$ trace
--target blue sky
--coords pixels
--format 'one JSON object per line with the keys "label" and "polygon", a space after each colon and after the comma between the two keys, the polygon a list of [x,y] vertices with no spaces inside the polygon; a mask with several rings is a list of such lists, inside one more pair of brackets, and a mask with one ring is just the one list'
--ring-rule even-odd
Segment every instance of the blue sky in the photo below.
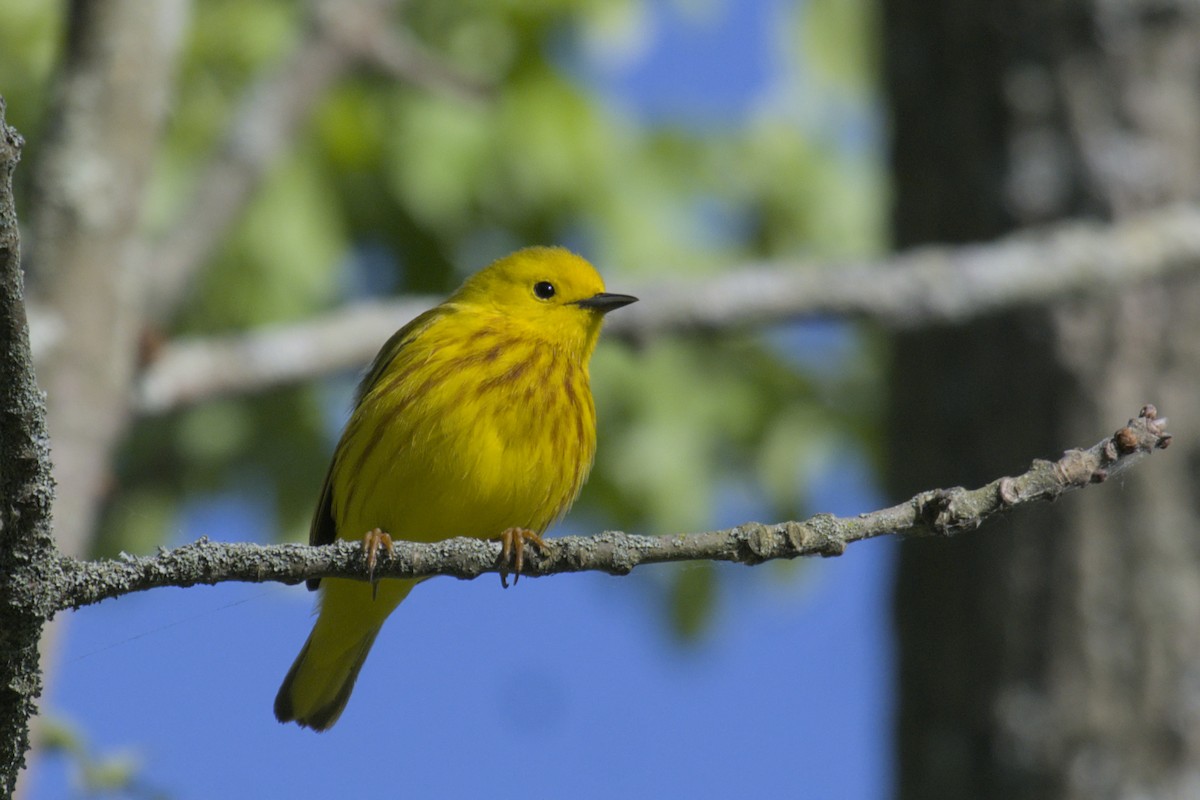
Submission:
{"label": "blue sky", "polygon": [[[839,559],[812,562],[803,578],[783,583],[766,569],[725,566],[727,591],[712,635],[695,648],[676,646],[646,602],[645,577],[567,576],[525,581],[506,592],[490,577],[468,583],[443,578],[424,584],[388,623],[364,669],[351,704],[337,727],[322,736],[274,721],[269,707],[279,681],[309,629],[311,597],[299,587],[240,585],[143,593],[84,610],[73,616],[60,679],[50,707],[80,724],[97,755],[128,754],[140,764],[143,782],[179,798],[361,796],[402,786],[411,797],[610,797],[625,790],[637,796],[728,796],[752,788],[755,795],[818,798],[885,797],[890,768],[886,748],[890,711],[887,591],[892,542],[858,543]],[[843,489],[866,478],[851,460],[828,474],[813,501],[842,514],[872,508],[879,498]],[[234,540],[254,533],[242,500],[231,498],[209,502],[184,532],[223,530]],[[61,767],[43,770],[36,797],[64,797],[69,778]]]}
{"label": "blue sky", "polygon": [[[492,575],[469,583],[440,578],[422,585],[384,627],[340,724],[323,736],[275,722],[270,707],[279,682],[310,628],[312,596],[300,587],[241,585],[157,591],[114,600],[70,615],[58,678],[42,707],[77,728],[96,757],[126,756],[140,765],[139,798],[161,791],[174,798],[425,796],[478,797],[745,796],[862,799],[887,797],[890,785],[891,665],[888,600],[892,542],[857,543],[842,558],[807,562],[802,576],[784,581],[770,568],[723,567],[722,598],[712,634],[692,648],[674,642],[649,600],[650,570],[622,578],[584,574],[526,581],[504,592]],[[787,8],[782,2],[713,3],[701,14],[683,14],[673,3],[652,3],[651,37],[639,59],[590,73],[599,90],[649,123],[671,118],[704,123],[739,117],[766,87],[776,67],[771,31]],[[198,500],[184,510],[170,539],[268,540],[269,519],[253,486]],[[810,508],[850,515],[881,505],[865,465],[850,452],[809,487]],[[55,758],[38,770],[34,799],[72,796],[72,770],[66,759]],[[813,328],[813,336],[829,336],[828,325]]]}
{"label": "blue sky", "polygon": [[[844,558],[818,563],[803,583],[787,589],[732,579],[739,590],[723,604],[715,634],[696,649],[678,649],[627,577],[575,576],[526,581],[506,592],[493,579],[464,583],[443,579],[423,585],[385,627],[338,726],[322,736],[275,722],[269,707],[282,675],[308,631],[310,600],[297,589],[235,585],[212,589],[162,590],[85,610],[74,619],[53,709],[81,724],[97,754],[127,753],[142,765],[143,782],[180,798],[239,798],[243,796],[361,796],[403,786],[409,796],[563,796],[610,799],[615,791],[640,796],[733,796],[750,788],[755,795],[854,799],[884,797],[889,780],[886,746],[889,707],[886,611],[890,542],[871,542],[851,548]],[[62,770],[46,769],[36,797],[65,796]]]}

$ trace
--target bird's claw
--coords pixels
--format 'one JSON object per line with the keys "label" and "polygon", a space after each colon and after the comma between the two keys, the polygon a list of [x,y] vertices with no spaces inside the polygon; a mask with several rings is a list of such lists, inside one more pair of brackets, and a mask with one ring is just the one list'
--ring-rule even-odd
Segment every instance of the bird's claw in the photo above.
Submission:
{"label": "bird's claw", "polygon": [[388,558],[394,555],[394,546],[392,536],[378,527],[364,534],[363,543],[363,549],[366,555],[368,571],[368,578],[372,585],[372,598],[376,597],[378,582],[374,575],[378,552],[381,547],[387,551]]}
{"label": "bird's claw", "polygon": [[[499,537],[502,545],[501,562],[505,567],[512,565],[513,585],[517,583],[524,564],[524,551],[526,543],[532,543],[543,553],[547,546],[540,534],[525,528],[513,527],[502,532]],[[502,569],[500,573],[501,581],[504,588],[508,587],[507,577],[510,572],[506,569]]]}

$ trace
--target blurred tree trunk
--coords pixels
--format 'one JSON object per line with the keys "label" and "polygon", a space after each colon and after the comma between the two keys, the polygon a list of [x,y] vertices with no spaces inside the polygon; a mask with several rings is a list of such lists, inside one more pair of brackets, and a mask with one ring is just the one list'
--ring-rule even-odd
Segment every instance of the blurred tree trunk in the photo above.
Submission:
{"label": "blurred tree trunk", "polygon": [[[1195,436],[1182,436],[1167,457],[1079,502],[1077,497],[959,541],[907,543],[902,549],[895,595],[900,663],[898,738],[900,798],[1200,798],[1200,449]],[[1083,215],[1117,218],[1134,210],[1200,196],[1200,14],[1187,2],[889,0],[883,5],[884,71],[892,129],[895,245],[987,239],[1025,224]],[[924,486],[981,483],[990,475],[1020,468],[1030,452],[1048,455],[1121,422],[1143,402],[1155,402],[1183,434],[1200,416],[1200,282],[1190,279],[1140,287],[1106,299],[1086,299],[898,337],[894,355],[890,490],[903,497]]]}
{"label": "blurred tree trunk", "polygon": [[[138,353],[137,340],[144,314],[138,287],[148,279],[142,271],[139,232],[148,183],[171,98],[170,90],[190,11],[190,0],[73,0],[68,5],[63,63],[55,86],[54,114],[37,162],[32,164],[34,200],[30,217],[29,295],[63,322],[57,344],[38,366],[40,384],[47,393],[47,411],[57,492],[54,514],[55,545],[62,554],[79,557],[87,556],[101,505],[109,487],[114,452],[131,418],[131,387]],[[47,686],[53,688],[55,646],[65,620],[61,615],[45,626],[40,650]],[[36,764],[39,717],[33,719],[34,750],[27,754],[28,768],[21,776],[17,795],[27,796]]]}

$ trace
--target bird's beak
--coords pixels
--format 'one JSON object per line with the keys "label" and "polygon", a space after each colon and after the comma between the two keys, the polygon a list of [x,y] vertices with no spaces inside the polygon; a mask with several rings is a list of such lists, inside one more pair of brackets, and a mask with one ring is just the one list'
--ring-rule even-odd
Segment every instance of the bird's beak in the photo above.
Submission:
{"label": "bird's beak", "polygon": [[637,301],[636,297],[628,295],[611,293],[599,293],[591,297],[574,302],[580,307],[597,310],[601,313],[606,313]]}

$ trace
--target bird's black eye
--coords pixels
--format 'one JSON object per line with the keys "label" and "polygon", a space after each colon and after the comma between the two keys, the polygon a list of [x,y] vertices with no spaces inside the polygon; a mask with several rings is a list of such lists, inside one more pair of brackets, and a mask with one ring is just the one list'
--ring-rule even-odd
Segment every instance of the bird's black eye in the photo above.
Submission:
{"label": "bird's black eye", "polygon": [[550,299],[556,294],[556,290],[553,284],[547,281],[540,281],[533,286],[534,293],[539,299],[546,300]]}

